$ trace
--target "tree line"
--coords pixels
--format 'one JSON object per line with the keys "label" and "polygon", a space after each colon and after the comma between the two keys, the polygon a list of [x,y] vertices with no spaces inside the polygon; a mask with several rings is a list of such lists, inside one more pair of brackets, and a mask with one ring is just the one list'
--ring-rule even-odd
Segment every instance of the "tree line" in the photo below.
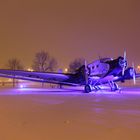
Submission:
{"label": "tree line", "polygon": [[[53,57],[46,51],[40,51],[36,53],[33,60],[32,69],[33,71],[44,72],[56,72],[58,68],[58,64],[57,60]],[[25,70],[24,66],[23,65],[19,59],[17,58],[12,58],[8,60],[6,68],[10,70]],[[73,60],[72,60],[69,65],[67,70],[68,70],[67,72],[71,73],[75,73],[83,64],[84,66],[84,61],[86,61],[82,58],[77,58]],[[17,81],[14,77],[13,79],[13,86],[14,88]],[[42,85],[43,87],[43,82]]]}
{"label": "tree line", "polygon": [[[40,51],[36,53],[34,57],[32,66],[31,66],[33,70],[33,71],[46,72],[56,72],[58,68],[58,64],[57,60],[53,57],[46,51],[42,50],[44,51]],[[17,58],[13,58],[9,59],[7,64],[7,68],[11,70],[23,70],[25,69],[23,65],[19,59]],[[83,65],[84,65],[84,60],[85,62],[84,58],[77,58],[73,60],[72,60],[68,66],[68,71],[69,73],[73,73]]]}

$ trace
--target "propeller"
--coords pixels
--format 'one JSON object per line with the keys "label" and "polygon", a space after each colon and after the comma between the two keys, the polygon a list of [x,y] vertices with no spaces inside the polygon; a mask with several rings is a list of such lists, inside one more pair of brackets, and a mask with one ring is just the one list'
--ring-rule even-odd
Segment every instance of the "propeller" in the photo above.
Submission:
{"label": "propeller", "polygon": [[132,63],[133,73],[133,80],[134,86],[136,83],[136,75],[134,65],[134,63]]}
{"label": "propeller", "polygon": [[126,60],[126,51],[124,51],[124,57],[123,55],[124,61],[123,59],[124,63],[122,71],[122,74],[123,76],[125,71],[126,65],[125,66]]}
{"label": "propeller", "polygon": [[87,61],[85,59],[85,76],[86,86],[88,83],[88,74],[87,65]]}

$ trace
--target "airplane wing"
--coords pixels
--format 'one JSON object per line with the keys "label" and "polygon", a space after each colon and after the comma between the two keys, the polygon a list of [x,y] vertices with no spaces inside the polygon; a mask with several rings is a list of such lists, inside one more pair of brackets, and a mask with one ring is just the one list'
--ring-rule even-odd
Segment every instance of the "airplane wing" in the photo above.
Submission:
{"label": "airplane wing", "polygon": [[72,74],[57,73],[53,73],[39,72],[33,72],[18,70],[10,70],[0,69],[0,77],[11,78],[19,79],[24,80],[28,80],[37,82],[41,82],[52,83],[56,84],[71,85],[75,86],[80,84],[81,83],[75,82],[74,81],[74,75]]}

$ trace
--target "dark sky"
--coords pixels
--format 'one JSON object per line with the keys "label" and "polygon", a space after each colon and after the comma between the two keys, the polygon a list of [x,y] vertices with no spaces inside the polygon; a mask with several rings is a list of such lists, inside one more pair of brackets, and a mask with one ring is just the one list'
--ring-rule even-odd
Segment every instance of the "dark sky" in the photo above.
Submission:
{"label": "dark sky", "polygon": [[140,0],[84,0],[86,1],[78,0],[11,0],[4,0],[0,4],[0,67],[4,66],[8,59],[12,57],[16,57],[20,59],[25,65],[30,66],[35,53],[41,50],[46,50],[57,59],[61,67],[67,66],[69,62],[73,59],[78,57],[82,57],[86,58],[89,62],[93,60],[98,58],[99,54],[102,57],[106,56],[111,57],[116,57],[122,54],[125,49],[127,52],[127,57],[130,62],[134,61],[135,65],[140,64]]}

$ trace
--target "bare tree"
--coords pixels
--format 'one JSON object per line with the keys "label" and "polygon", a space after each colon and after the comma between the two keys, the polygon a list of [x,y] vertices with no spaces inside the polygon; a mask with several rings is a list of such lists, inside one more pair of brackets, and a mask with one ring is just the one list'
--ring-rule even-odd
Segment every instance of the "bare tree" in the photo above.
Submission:
{"label": "bare tree", "polygon": [[[21,63],[19,59],[15,58],[10,58],[12,59],[9,59],[7,64],[7,68],[11,70],[22,70],[23,69],[23,65]],[[15,82],[16,82],[14,77],[13,80],[13,87],[15,87]]]}
{"label": "bare tree", "polygon": [[43,72],[54,72],[57,68],[57,63],[56,59],[55,59],[50,56],[48,52],[44,51],[41,51],[37,53],[36,52],[35,57],[33,61],[33,67],[32,65],[33,70]]}
{"label": "bare tree", "polygon": [[69,64],[69,68],[68,71],[72,73],[73,73],[77,70],[83,65],[84,65],[85,59],[83,58],[78,58],[74,60]]}
{"label": "bare tree", "polygon": [[[52,72],[56,71],[57,67],[57,63],[56,59],[55,59],[49,55],[49,53],[45,51],[40,51],[39,53],[38,51],[35,55],[35,57],[33,61],[33,66],[32,67],[34,71],[47,72]],[[44,84],[42,81],[42,86],[43,88]]]}
{"label": "bare tree", "polygon": [[17,59],[17,58],[13,58],[8,60],[8,64],[7,65],[8,69],[13,70],[22,70],[23,69],[23,65],[21,64],[20,60]]}

